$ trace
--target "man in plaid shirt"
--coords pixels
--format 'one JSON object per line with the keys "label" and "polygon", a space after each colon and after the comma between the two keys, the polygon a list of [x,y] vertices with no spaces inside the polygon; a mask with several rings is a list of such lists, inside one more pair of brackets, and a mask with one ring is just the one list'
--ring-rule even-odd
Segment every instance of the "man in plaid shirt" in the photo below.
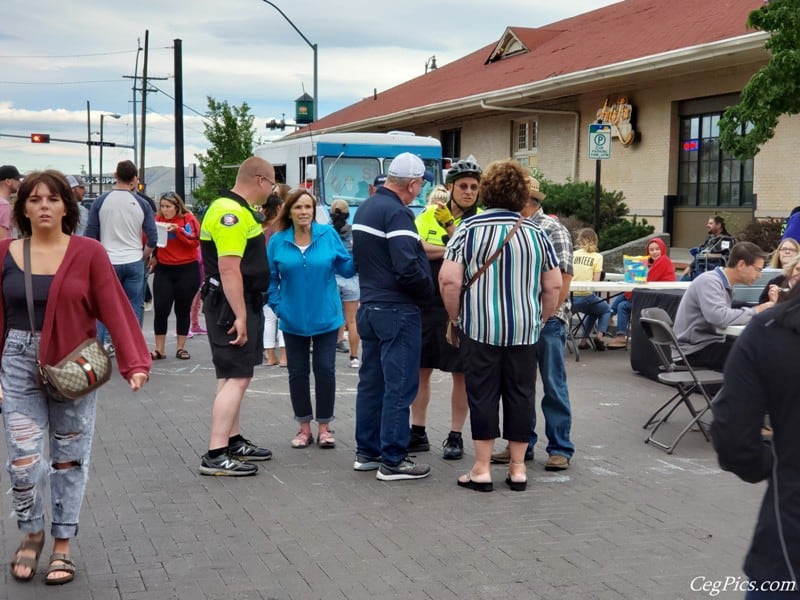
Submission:
{"label": "man in plaid shirt", "polygon": [[[566,470],[574,453],[574,446],[570,439],[571,412],[564,360],[564,351],[570,318],[569,291],[573,273],[573,247],[570,232],[556,219],[545,215],[541,207],[541,202],[546,196],[540,191],[538,179],[531,177],[529,181],[530,199],[529,205],[522,212],[546,233],[556,252],[562,277],[562,285],[559,300],[559,309],[556,315],[547,320],[541,330],[537,349],[538,361],[544,392],[542,400],[542,411],[545,421],[545,433],[548,440],[546,470],[551,471]],[[531,434],[525,459],[532,460],[534,447],[538,439],[535,429],[536,423],[536,410],[532,412]],[[510,461],[510,452],[506,449],[492,455],[492,462],[504,464]]]}

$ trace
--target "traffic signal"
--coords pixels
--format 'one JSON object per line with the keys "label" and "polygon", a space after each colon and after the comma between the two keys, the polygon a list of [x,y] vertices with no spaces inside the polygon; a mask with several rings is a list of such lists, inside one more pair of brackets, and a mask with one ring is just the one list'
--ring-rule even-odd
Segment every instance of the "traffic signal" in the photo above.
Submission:
{"label": "traffic signal", "polygon": [[50,135],[48,134],[36,133],[32,133],[30,137],[32,143],[50,143]]}

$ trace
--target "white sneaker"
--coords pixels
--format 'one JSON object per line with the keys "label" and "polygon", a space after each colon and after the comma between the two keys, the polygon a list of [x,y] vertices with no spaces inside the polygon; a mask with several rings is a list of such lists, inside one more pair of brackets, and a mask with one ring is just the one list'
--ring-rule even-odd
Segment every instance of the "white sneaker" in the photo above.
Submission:
{"label": "white sneaker", "polygon": [[349,367],[355,369],[360,368],[360,360],[356,357],[351,357],[349,361]]}
{"label": "white sneaker", "polygon": [[109,342],[109,343],[104,344],[104,348],[110,357],[114,357],[115,355],[115,348],[113,344]]}
{"label": "white sneaker", "polygon": [[145,312],[149,312],[153,310],[153,303],[151,302],[145,302],[143,307],[144,311]]}

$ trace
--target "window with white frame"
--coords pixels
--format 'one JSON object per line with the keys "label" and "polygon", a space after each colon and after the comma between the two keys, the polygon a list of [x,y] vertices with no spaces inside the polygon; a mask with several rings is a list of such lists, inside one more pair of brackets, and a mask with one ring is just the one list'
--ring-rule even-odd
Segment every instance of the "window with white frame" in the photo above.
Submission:
{"label": "window with white frame", "polygon": [[516,133],[515,140],[515,156],[524,156],[536,152],[538,147],[538,122],[535,120],[527,120],[525,121],[516,121],[515,126]]}

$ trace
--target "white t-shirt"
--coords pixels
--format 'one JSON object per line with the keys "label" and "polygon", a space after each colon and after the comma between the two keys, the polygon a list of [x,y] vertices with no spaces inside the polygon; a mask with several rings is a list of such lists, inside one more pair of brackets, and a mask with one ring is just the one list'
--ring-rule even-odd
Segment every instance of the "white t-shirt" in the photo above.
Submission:
{"label": "white t-shirt", "polygon": [[105,247],[111,263],[115,265],[128,264],[142,260],[143,250],[143,226],[145,215],[143,210],[134,194],[124,190],[112,190],[105,199],[98,213],[99,222],[100,242]]}

